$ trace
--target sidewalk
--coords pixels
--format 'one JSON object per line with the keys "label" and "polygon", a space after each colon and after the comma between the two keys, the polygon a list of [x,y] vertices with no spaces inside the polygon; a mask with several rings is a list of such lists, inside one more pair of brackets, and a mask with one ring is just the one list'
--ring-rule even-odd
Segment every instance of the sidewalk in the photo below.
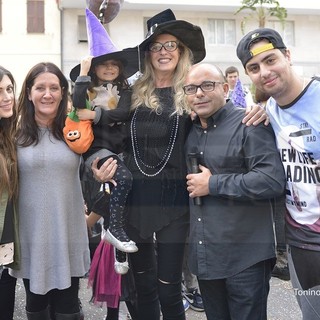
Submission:
{"label": "sidewalk", "polygon": [[[271,290],[269,295],[268,312],[268,320],[300,320],[302,317],[298,305],[296,301],[290,281],[283,281],[276,278],[271,278]],[[90,305],[89,302],[91,291],[87,287],[87,279],[82,279],[81,282],[80,295],[85,315],[85,320],[104,320],[106,315],[106,309]],[[16,293],[16,305],[14,319],[17,320],[26,320],[25,309],[25,299],[24,288],[21,280],[18,280]],[[204,312],[196,312],[190,309],[186,312],[186,318],[189,320],[205,320],[207,319]],[[123,316],[120,320],[126,320]]]}

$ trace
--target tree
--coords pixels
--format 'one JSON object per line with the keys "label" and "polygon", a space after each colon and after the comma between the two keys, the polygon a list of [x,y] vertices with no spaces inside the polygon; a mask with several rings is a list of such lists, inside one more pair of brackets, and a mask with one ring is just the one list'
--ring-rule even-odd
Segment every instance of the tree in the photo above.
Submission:
{"label": "tree", "polygon": [[244,34],[245,32],[245,25],[247,20],[254,19],[258,21],[259,28],[264,28],[268,17],[274,17],[280,20],[280,21],[284,26],[285,20],[287,17],[287,10],[283,7],[280,6],[279,1],[275,0],[242,0],[242,6],[234,13],[237,14],[245,10],[249,10],[253,11],[247,16],[245,16],[241,22],[241,29]]}

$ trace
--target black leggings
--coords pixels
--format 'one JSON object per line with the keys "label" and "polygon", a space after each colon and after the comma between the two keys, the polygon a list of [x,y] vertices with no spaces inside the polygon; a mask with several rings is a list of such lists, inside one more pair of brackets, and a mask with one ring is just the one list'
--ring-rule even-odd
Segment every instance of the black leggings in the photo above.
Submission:
{"label": "black leggings", "polygon": [[[109,206],[110,214],[109,228],[112,233],[118,240],[123,241],[128,241],[130,240],[124,231],[125,225],[125,218],[124,213],[128,195],[131,190],[132,186],[132,182],[133,178],[131,173],[121,160],[116,156],[118,166],[113,179],[116,181],[117,185],[112,187],[111,190]],[[100,160],[98,164],[98,169],[106,160],[110,157],[107,157]]]}
{"label": "black leggings", "polygon": [[26,310],[29,312],[39,312],[46,309],[49,305],[52,313],[71,314],[77,313],[80,311],[79,306],[78,294],[79,290],[79,277],[71,277],[71,285],[69,288],[61,290],[55,289],[51,290],[47,293],[43,295],[37,294],[30,291],[30,283],[29,279],[23,279],[25,289],[26,293]]}
{"label": "black leggings", "polygon": [[160,319],[160,305],[164,320],[185,320],[185,315],[181,293],[182,263],[183,263],[185,243],[189,225],[189,217],[187,214],[172,222],[156,233],[156,242],[152,237],[145,239],[140,238],[135,228],[128,229],[128,233],[137,244],[139,251],[130,255],[137,293],[138,319],[149,319],[156,320]]}
{"label": "black leggings", "polygon": [[0,320],[12,320],[13,318],[14,310],[15,296],[16,278],[10,276],[8,272],[8,269],[4,269],[1,276],[0,283]]}
{"label": "black leggings", "polygon": [[[112,308],[108,307],[107,310],[107,318],[106,316],[105,320],[118,320],[119,318],[119,308]],[[132,320],[138,320],[135,308],[131,302],[129,301],[125,301],[126,305]]]}

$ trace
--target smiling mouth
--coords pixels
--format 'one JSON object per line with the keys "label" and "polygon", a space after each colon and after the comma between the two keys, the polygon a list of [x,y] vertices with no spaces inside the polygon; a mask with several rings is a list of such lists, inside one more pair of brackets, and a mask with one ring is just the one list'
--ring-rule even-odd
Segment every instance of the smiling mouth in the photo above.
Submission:
{"label": "smiling mouth", "polygon": [[275,82],[277,78],[276,77],[274,78],[268,79],[268,80],[264,82],[264,86],[269,86],[269,85],[274,83]]}
{"label": "smiling mouth", "polygon": [[207,104],[207,101],[201,101],[203,102],[199,102],[195,104],[195,107],[201,107]]}
{"label": "smiling mouth", "polygon": [[161,63],[167,63],[171,61],[171,59],[167,58],[162,58],[158,60],[160,64]]}
{"label": "smiling mouth", "polygon": [[12,106],[12,104],[9,104],[5,105],[1,105],[0,108],[3,109],[12,109],[13,104]]}

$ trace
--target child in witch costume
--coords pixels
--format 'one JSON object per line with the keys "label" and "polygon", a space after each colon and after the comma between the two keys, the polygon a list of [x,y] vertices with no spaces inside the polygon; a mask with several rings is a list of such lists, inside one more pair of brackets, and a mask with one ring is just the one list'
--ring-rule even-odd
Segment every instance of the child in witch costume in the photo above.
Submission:
{"label": "child in witch costume", "polygon": [[[80,121],[92,121],[94,140],[89,148],[83,155],[85,162],[85,170],[83,182],[87,182],[89,188],[84,187],[84,195],[90,213],[87,219],[87,226],[92,227],[103,215],[104,221],[104,227],[99,245],[95,250],[92,260],[89,277],[89,286],[93,288],[92,302],[99,305],[106,303],[108,308],[108,315],[106,319],[118,319],[120,295],[125,298],[132,317],[134,313],[128,300],[128,291],[127,280],[129,266],[127,253],[138,251],[135,243],[128,238],[124,229],[125,225],[124,213],[127,195],[131,189],[132,181],[132,176],[118,155],[122,152],[126,135],[126,121],[129,116],[131,101],[131,90],[126,79],[138,71],[138,50],[133,48],[117,51],[104,27],[97,18],[90,10],[86,9],[87,28],[90,56],[82,60],[80,64],[71,70],[70,77],[75,84],[73,95],[73,105],[76,110],[76,114]],[[118,167],[114,177],[115,185],[105,185],[102,191],[100,191],[100,184],[93,179],[91,169],[92,161],[99,157],[99,167],[110,157],[117,159]],[[121,275],[125,275],[124,279]]]}
{"label": "child in witch costume", "polygon": [[[137,248],[135,243],[129,239],[124,229],[125,225],[125,219],[124,214],[127,196],[132,187],[132,175],[118,155],[123,151],[126,134],[125,122],[129,116],[131,101],[131,91],[126,79],[138,71],[138,52],[136,48],[130,48],[120,51],[116,49],[105,29],[98,19],[90,10],[86,9],[87,28],[90,52],[91,56],[82,60],[80,65],[78,65],[71,70],[70,77],[75,83],[73,95],[73,106],[77,109],[76,114],[80,120],[93,120],[93,129],[94,139],[89,149],[83,156],[87,168],[91,168],[92,161],[98,158],[100,167],[109,157],[117,159],[118,168],[114,178],[116,184],[111,188],[110,199],[110,216],[109,227],[105,234],[105,239],[120,251],[128,253],[136,252]],[[87,109],[88,100],[92,110]],[[115,272],[124,273],[123,269]]]}

